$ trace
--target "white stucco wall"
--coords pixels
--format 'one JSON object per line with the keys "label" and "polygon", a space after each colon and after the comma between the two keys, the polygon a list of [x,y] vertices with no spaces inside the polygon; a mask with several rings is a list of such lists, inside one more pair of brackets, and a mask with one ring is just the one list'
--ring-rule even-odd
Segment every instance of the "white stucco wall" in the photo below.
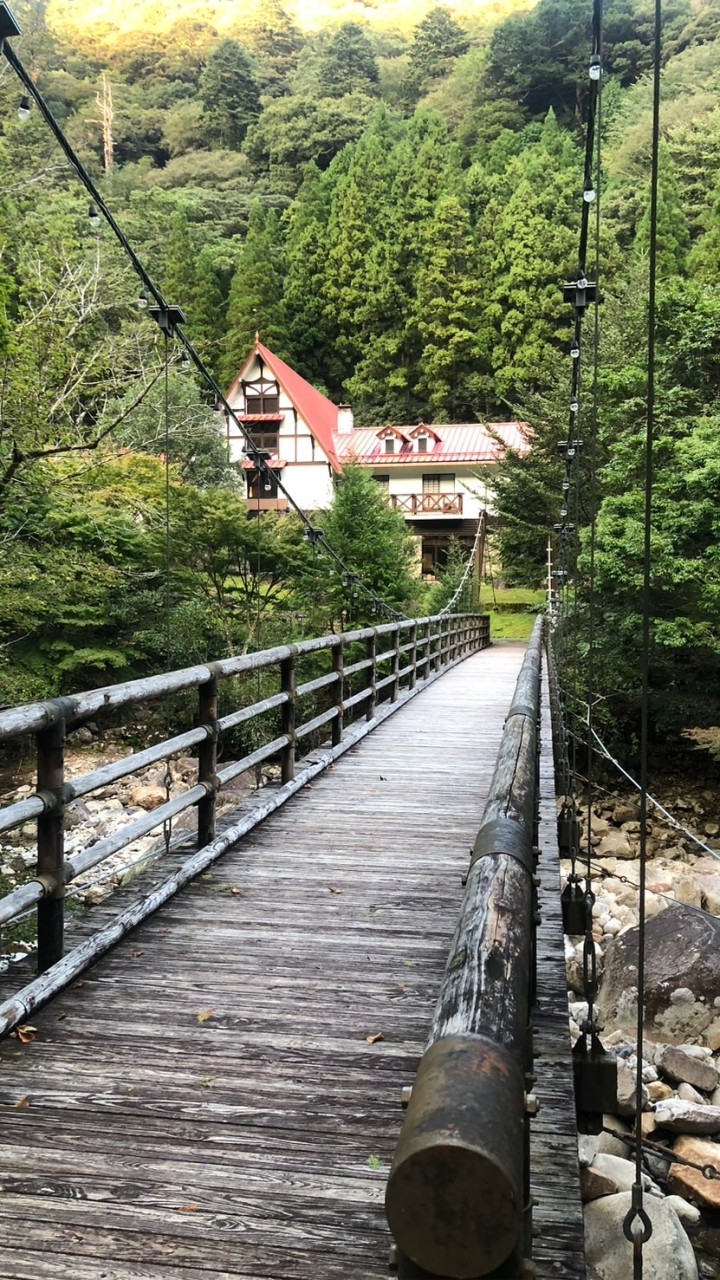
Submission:
{"label": "white stucco wall", "polygon": [[[418,463],[384,466],[381,455],[372,470],[372,475],[385,475],[389,477],[387,489],[390,495],[422,495],[422,474],[441,476],[440,493],[462,493],[462,518],[477,519],[484,508],[492,510],[492,491],[488,480],[476,477],[480,466],[476,464],[469,466],[457,463],[438,464],[430,465]],[[427,518],[437,518],[439,523],[446,517],[439,514]]]}
{"label": "white stucco wall", "polygon": [[[303,510],[315,510],[331,505],[333,497],[333,486],[327,457],[313,436],[307,424],[296,411],[291,400],[280,388],[279,412],[284,416],[280,424],[269,423],[264,429],[262,423],[256,424],[256,430],[272,431],[278,425],[278,458],[288,464],[280,471],[281,481],[293,498]],[[230,419],[228,434],[230,462],[243,462],[245,438]],[[230,395],[228,402],[237,413],[245,413],[243,390],[239,389]],[[260,376],[260,367],[256,361],[245,375],[245,381],[253,381]],[[266,380],[271,380],[270,375],[266,372]]]}

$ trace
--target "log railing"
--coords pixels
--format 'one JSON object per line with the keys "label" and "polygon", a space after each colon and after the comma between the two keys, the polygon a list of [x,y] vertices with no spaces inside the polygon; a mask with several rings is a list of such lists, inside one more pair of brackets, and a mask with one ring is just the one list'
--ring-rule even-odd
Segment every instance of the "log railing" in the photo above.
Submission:
{"label": "log railing", "polygon": [[508,715],[480,831],[475,843],[460,914],[426,1050],[413,1085],[386,1192],[386,1215],[400,1254],[400,1275],[430,1274],[453,1279],[484,1276],[509,1264],[508,1275],[518,1276],[529,1250],[528,1118],[537,1106],[528,1089],[532,1082],[529,1021],[534,976],[534,929],[537,911],[534,868],[538,796],[537,761],[542,622],[538,619],[526,654]]}
{"label": "log railing", "polygon": [[[0,834],[37,820],[37,870],[33,879],[0,899],[0,926],[8,925],[37,905],[38,971],[61,970],[56,980],[39,979],[14,1000],[0,1006],[0,1036],[72,978],[98,955],[225,851],[235,841],[394,709],[444,670],[489,644],[489,617],[470,614],[409,619],[277,647],[0,712],[0,742],[7,743],[34,734],[37,754],[37,792],[0,810]],[[62,960],[66,887],[77,877],[194,806],[197,810],[197,853],[183,867],[116,922]],[[66,806],[139,771],[188,751],[197,751],[196,785],[67,858],[63,849]],[[65,776],[64,747],[67,732],[111,712],[116,726],[119,713],[185,692],[194,690],[198,698],[194,727],[70,781]],[[216,799],[235,777],[272,759],[280,763],[281,785],[250,807],[250,811],[220,836],[215,835]],[[232,694],[232,679],[256,675],[275,690],[219,715],[219,694]],[[242,728],[265,731],[263,743],[221,767],[218,750],[224,735]],[[301,678],[303,662],[330,668],[309,679]],[[326,737],[329,745],[323,752],[316,748]],[[298,760],[315,746],[314,757]]]}

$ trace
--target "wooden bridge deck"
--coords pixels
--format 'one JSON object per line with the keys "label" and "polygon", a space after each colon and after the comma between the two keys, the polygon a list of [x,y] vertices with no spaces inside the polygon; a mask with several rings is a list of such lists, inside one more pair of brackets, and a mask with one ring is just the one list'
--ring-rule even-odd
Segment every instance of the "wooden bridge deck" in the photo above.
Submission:
{"label": "wooden bridge deck", "polygon": [[461,879],[480,818],[522,652],[514,645],[481,652],[445,675],[230,851],[212,870],[164,907],[35,1019],[39,1035],[30,1045],[6,1040],[0,1053],[0,1278],[16,1280],[170,1280],[242,1277],[272,1280],[372,1280],[387,1276],[388,1234],[383,1211],[384,1184],[401,1122],[400,1090],[412,1081],[424,1043],[461,897]]}

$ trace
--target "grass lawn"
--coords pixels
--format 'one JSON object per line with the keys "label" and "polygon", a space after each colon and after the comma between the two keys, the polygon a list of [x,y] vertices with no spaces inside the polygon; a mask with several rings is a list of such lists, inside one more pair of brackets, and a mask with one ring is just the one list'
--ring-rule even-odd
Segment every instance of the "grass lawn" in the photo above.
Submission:
{"label": "grass lawn", "polygon": [[545,591],[526,588],[499,588],[493,593],[487,585],[483,584],[481,598],[484,608],[490,614],[490,631],[491,641],[510,641],[525,642],[529,640],[537,613],[544,609],[546,602]]}

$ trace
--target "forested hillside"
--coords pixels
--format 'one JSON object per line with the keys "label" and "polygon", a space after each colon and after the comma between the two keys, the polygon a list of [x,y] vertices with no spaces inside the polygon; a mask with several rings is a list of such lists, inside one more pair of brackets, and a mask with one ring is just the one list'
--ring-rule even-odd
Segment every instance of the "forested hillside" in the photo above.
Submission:
{"label": "forested hillside", "polygon": [[[122,20],[86,21],[93,6],[16,4],[24,35],[15,45],[128,235],[169,298],[188,311],[188,333],[221,381],[230,382],[258,329],[267,345],[334,397],[351,400],[358,423],[525,418],[537,434],[530,461],[510,460],[502,478],[503,560],[509,579],[534,583],[541,576],[548,525],[558,518],[561,474],[553,443],[566,433],[571,319],[558,285],[576,274],[590,27],[589,0],[541,0],[536,4],[369,8],[369,21],[339,4],[294,12],[279,5],[167,5],[160,28],[149,26],[150,5],[125,6]],[[232,484],[207,398],[191,379],[172,369],[172,437],[165,441],[159,336],[137,307],[137,284],[108,233],[90,228],[87,199],[35,110],[18,121],[19,84],[3,65],[0,125],[0,352],[4,361],[0,450],[4,547],[0,614],[10,701],[162,662],[166,641],[148,621],[162,590],[164,475],[159,456],[169,452],[184,525],[174,588],[173,663],[254,637],[231,564],[243,538],[231,525]],[[664,38],[657,557],[658,573],[657,683],[673,690],[665,710],[673,724],[707,723],[713,699],[695,699],[698,677],[717,685],[720,304],[715,290],[720,242],[720,5],[667,0]],[[647,0],[610,0],[606,8],[603,106],[601,447],[598,575],[608,629],[604,688],[614,692],[634,661],[646,299],[652,14]],[[226,547],[225,595],[209,528]]]}

